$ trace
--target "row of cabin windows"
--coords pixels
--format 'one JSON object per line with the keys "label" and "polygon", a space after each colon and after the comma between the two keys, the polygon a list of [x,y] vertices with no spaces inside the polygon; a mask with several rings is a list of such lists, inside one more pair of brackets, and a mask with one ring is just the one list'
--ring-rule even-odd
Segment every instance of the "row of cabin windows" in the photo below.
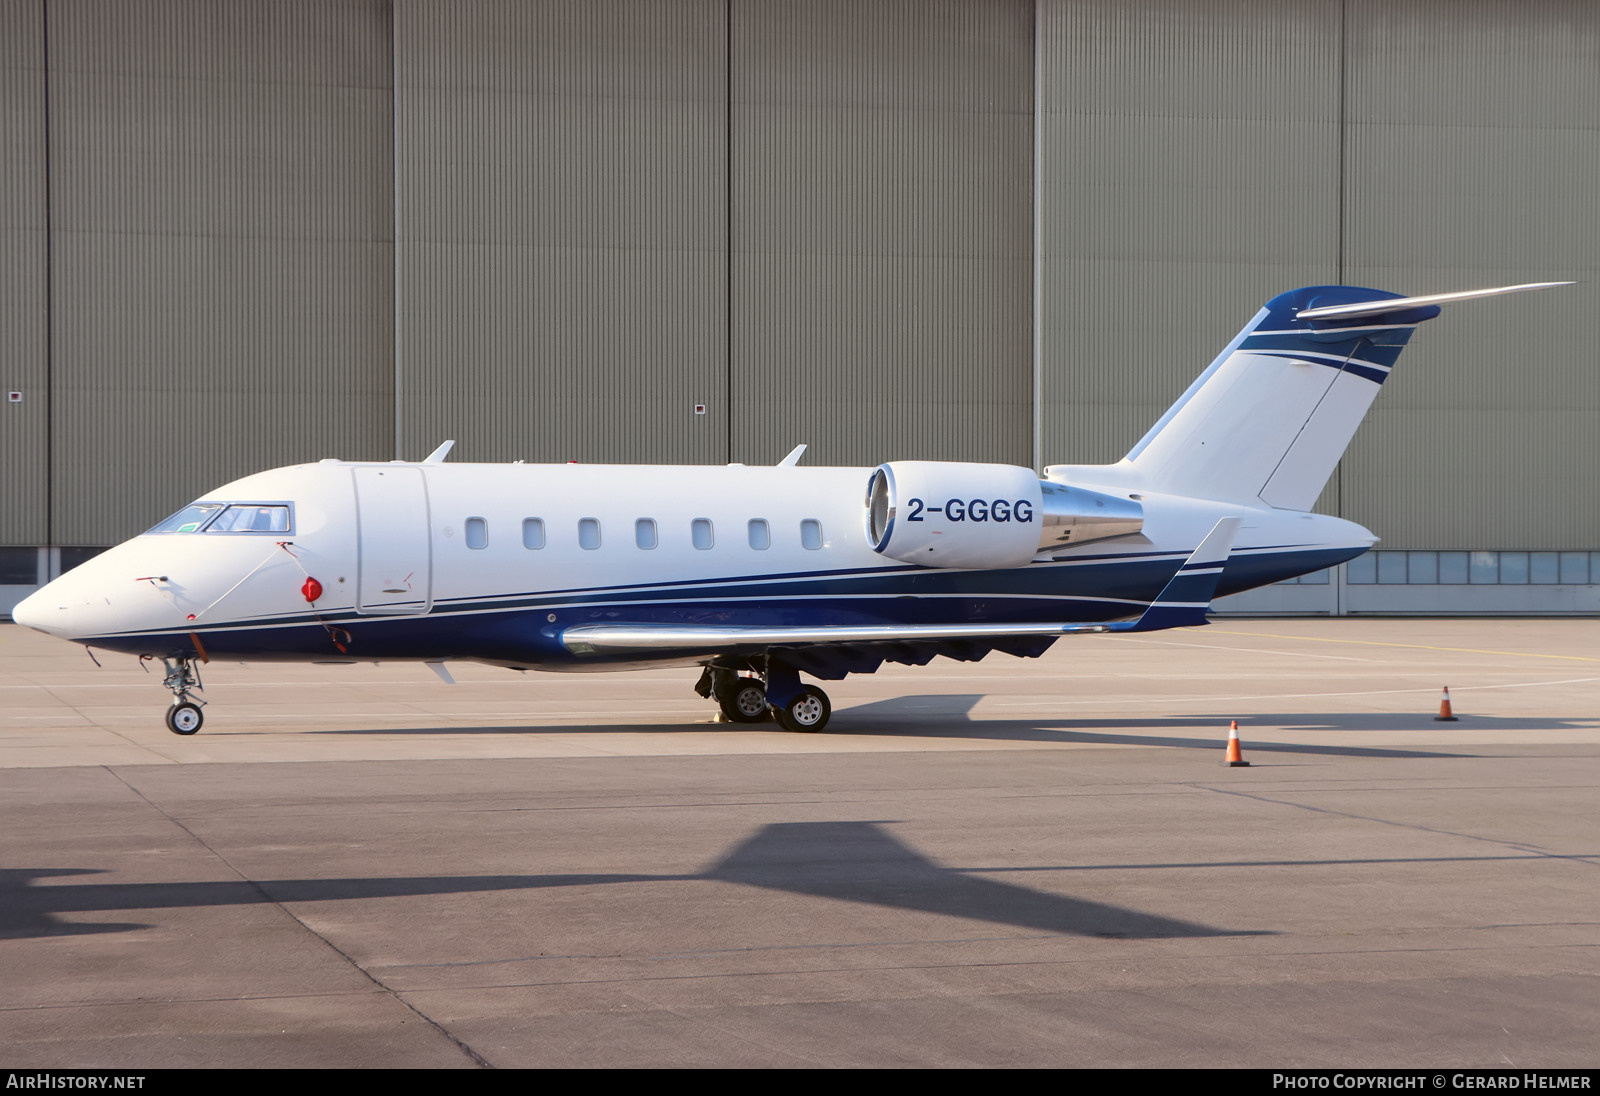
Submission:
{"label": "row of cabin windows", "polygon": [[[540,550],[546,546],[547,539],[544,519],[528,518],[522,521],[522,542],[527,550]],[[487,520],[481,517],[468,517],[464,524],[465,545],[471,549],[485,549],[488,544]],[[660,542],[655,519],[641,518],[634,522],[634,538],[637,548],[653,551]],[[600,521],[594,518],[582,518],[578,523],[578,539],[580,547],[586,550],[598,550],[602,542]],[[714,528],[710,519],[698,518],[691,522],[690,532],[693,548],[709,551],[715,544]],[[750,549],[769,550],[772,541],[769,523],[766,519],[752,519],[747,524],[747,538]],[[820,520],[806,519],[800,522],[801,545],[808,550],[819,550],[824,546]]]}

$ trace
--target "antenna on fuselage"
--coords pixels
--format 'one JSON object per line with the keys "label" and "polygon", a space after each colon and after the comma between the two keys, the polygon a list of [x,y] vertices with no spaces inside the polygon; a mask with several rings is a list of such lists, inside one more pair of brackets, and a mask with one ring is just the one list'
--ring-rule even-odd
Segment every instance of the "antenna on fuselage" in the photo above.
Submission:
{"label": "antenna on fuselage", "polygon": [[455,440],[447,440],[440,445],[420,463],[427,465],[433,465],[442,464],[455,443]]}
{"label": "antenna on fuselage", "polygon": [[792,450],[778,463],[777,467],[796,467],[807,448],[807,444],[801,443]]}

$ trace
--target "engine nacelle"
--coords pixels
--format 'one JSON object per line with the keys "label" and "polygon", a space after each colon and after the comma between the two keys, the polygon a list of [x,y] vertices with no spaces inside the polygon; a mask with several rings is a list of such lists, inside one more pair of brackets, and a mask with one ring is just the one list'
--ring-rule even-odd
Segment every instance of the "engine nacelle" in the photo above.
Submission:
{"label": "engine nacelle", "polygon": [[914,461],[898,461],[879,466],[870,480],[867,493],[868,539],[875,551],[894,559],[931,567],[968,568],[1007,568],[1025,565],[1037,554],[1042,524],[1040,517],[1041,483],[1031,470],[1007,465]]}
{"label": "engine nacelle", "polygon": [[866,493],[866,533],[873,550],[899,561],[932,567],[992,569],[1025,566],[1042,550],[1137,532],[1142,528],[1142,507],[1134,501],[1057,483],[1040,481],[1032,470],[1008,465],[897,460],[875,469]]}

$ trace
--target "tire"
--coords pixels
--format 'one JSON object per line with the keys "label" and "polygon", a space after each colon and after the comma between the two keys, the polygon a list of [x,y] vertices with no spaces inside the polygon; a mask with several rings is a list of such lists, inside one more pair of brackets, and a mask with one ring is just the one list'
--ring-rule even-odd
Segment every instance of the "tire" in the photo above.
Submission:
{"label": "tire", "polygon": [[172,733],[182,736],[192,736],[200,730],[203,723],[203,716],[198,706],[188,702],[172,705],[167,711],[165,719],[167,727]]}
{"label": "tire", "polygon": [[740,677],[735,679],[733,684],[720,692],[717,699],[723,715],[729,722],[742,723],[756,723],[772,718],[772,711],[766,701],[764,686],[758,678]]}
{"label": "tire", "polygon": [[774,714],[779,724],[787,731],[805,733],[821,732],[826,726],[831,715],[831,705],[825,693],[812,686],[804,686],[799,694],[783,709],[774,709]]}

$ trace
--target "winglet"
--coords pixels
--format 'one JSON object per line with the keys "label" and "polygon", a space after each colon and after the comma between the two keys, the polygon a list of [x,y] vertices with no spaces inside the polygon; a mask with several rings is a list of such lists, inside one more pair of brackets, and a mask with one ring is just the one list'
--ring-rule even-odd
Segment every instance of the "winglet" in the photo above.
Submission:
{"label": "winglet", "polygon": [[796,467],[807,448],[807,444],[802,443],[798,445],[786,456],[778,463],[777,467]]}
{"label": "winglet", "polygon": [[1111,624],[1111,630],[1137,632],[1207,624],[1206,615],[1222,572],[1232,550],[1241,520],[1237,517],[1226,517],[1217,523],[1137,621]]}
{"label": "winglet", "polygon": [[439,446],[420,463],[428,465],[442,464],[446,456],[455,444],[455,440],[447,440]]}

